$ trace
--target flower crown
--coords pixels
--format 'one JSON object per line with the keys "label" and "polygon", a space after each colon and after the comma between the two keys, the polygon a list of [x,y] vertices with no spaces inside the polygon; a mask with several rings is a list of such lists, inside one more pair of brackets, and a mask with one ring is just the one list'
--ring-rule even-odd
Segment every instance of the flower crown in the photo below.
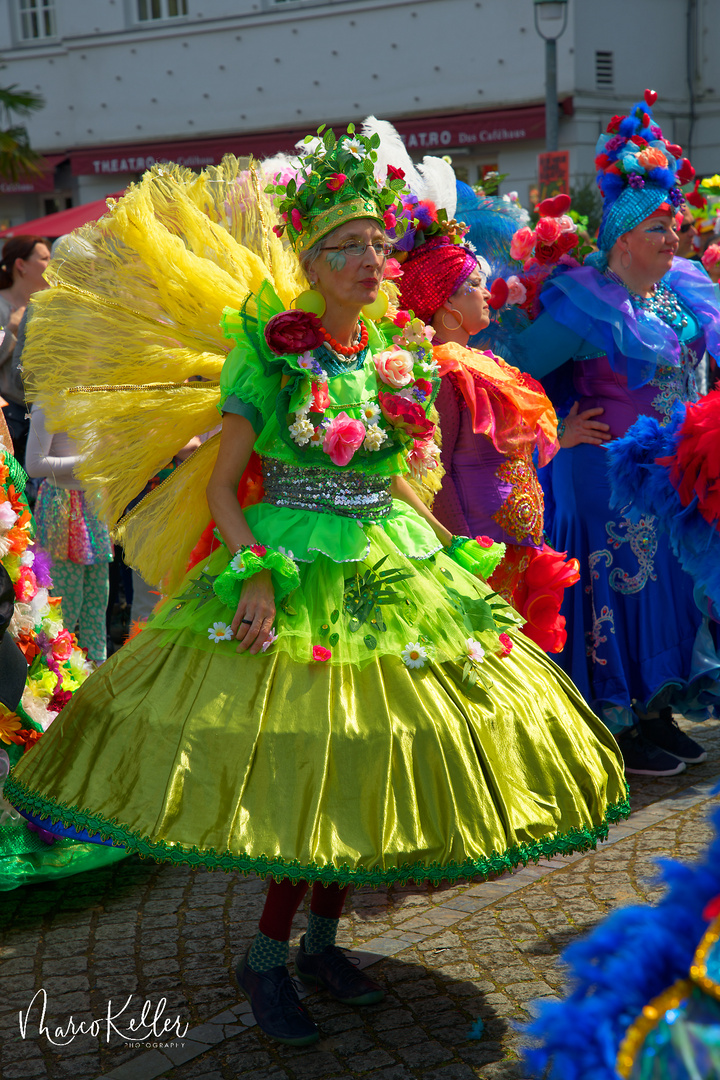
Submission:
{"label": "flower crown", "polygon": [[695,172],[688,159],[682,157],[682,148],[664,138],[660,127],[653,122],[652,106],[657,99],[657,92],[646,89],[643,101],[636,103],[626,117],[614,116],[597,142],[595,163],[597,171],[597,183],[607,204],[614,202],[627,188],[642,190],[647,184],[668,190],[668,201],[677,208],[685,199],[679,188],[693,179]]}
{"label": "flower crown", "polygon": [[282,221],[274,230],[280,237],[285,231],[297,254],[302,254],[335,228],[350,220],[371,217],[401,236],[405,229],[405,220],[399,217],[402,206],[401,197],[405,190],[402,171],[389,168],[385,184],[376,180],[374,170],[380,138],[377,134],[369,138],[356,134],[354,124],[349,124],[346,132],[337,138],[332,130],[323,125],[317,130],[317,137],[308,135],[303,142],[310,148],[301,160],[297,176],[284,183],[277,178],[264,189],[275,196],[275,204]]}

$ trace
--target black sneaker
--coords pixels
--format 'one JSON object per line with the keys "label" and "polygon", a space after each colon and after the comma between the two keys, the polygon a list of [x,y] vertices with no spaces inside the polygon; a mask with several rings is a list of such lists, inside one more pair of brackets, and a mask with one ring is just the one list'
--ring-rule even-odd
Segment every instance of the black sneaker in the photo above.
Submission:
{"label": "black sneaker", "polygon": [[248,966],[248,953],[236,967],[235,976],[239,987],[250,1001],[254,1017],[262,1031],[277,1041],[288,1045],[303,1046],[316,1042],[319,1038],[319,1029],[301,1003],[287,967],[282,965],[258,974]]}
{"label": "black sneaker", "polygon": [[308,986],[321,986],[342,1003],[352,1005],[367,1005],[377,1003],[386,995],[380,985],[360,971],[339,947],[329,945],[320,954],[309,954],[304,951],[305,938],[303,934],[295,959],[295,970],[298,977]]}
{"label": "black sneaker", "polygon": [[674,776],[686,770],[686,764],[673,754],[661,748],[648,739],[640,728],[637,726],[616,736],[616,740],[622,752],[626,773],[649,776]]}
{"label": "black sneaker", "polygon": [[654,719],[641,719],[640,724],[642,732],[652,743],[688,764],[698,764],[704,762],[707,758],[707,753],[700,745],[681,730],[673,717],[671,708],[667,707],[660,710],[658,718]]}

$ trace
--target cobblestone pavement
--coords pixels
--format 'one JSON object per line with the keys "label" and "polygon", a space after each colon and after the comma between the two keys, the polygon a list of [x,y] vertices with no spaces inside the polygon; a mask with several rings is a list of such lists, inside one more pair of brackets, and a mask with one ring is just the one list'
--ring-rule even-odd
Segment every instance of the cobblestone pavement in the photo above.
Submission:
{"label": "cobblestone pavement", "polygon": [[[542,863],[490,882],[465,882],[440,888],[412,886],[351,893],[338,943],[358,951],[388,992],[384,1004],[360,1010],[343,1007],[321,994],[312,995],[307,1002],[324,1035],[318,1045],[302,1050],[279,1047],[260,1033],[227,974],[252,937],[263,904],[264,884],[257,879],[164,866],[130,858],[112,868],[0,895],[0,1074],[3,1079],[148,1080],[167,1075],[180,1080],[356,1080],[522,1080],[514,1022],[527,1018],[534,1000],[556,996],[564,985],[558,953],[617,904],[656,900],[661,891],[653,882],[654,858],[670,855],[693,859],[708,840],[712,789],[720,779],[720,721],[708,721],[701,730],[709,761],[677,777],[632,783],[633,814],[596,852]],[[110,999],[114,1014],[133,996],[117,1027],[130,1017],[139,1019],[144,1000],[152,1002],[150,1017],[164,997],[163,1019],[191,1025],[187,1034],[132,1046],[116,1034],[77,1035],[61,1047],[38,1034],[39,1010],[34,1012],[23,1040],[18,1015],[41,987],[47,992],[47,1024],[51,1039],[58,1025],[106,1016]],[[301,913],[296,920],[296,943],[306,924]],[[473,1037],[478,1018],[485,1024],[481,1038]]]}

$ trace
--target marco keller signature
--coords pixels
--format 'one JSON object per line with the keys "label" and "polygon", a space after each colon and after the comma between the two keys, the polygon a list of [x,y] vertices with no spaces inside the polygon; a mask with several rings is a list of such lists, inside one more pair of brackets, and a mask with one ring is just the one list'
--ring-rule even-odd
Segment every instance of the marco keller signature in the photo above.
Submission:
{"label": "marco keller signature", "polygon": [[102,1038],[109,1044],[112,1034],[127,1042],[145,1042],[150,1039],[165,1041],[176,1037],[182,1039],[187,1034],[189,1023],[183,1023],[180,1017],[163,1016],[168,1002],[166,998],[160,998],[155,1005],[149,1000],[144,1000],[138,1017],[128,1014],[134,995],[130,995],[120,1008],[114,1007],[112,999],[108,1001],[106,1013],[96,1019],[75,1020],[72,1016],[62,1024],[48,1020],[48,998],[46,990],[42,988],[35,993],[26,1010],[19,1011],[19,1026],[22,1039],[31,1038],[37,1022],[37,1035],[46,1037],[53,1046],[67,1046],[79,1035],[89,1035]]}

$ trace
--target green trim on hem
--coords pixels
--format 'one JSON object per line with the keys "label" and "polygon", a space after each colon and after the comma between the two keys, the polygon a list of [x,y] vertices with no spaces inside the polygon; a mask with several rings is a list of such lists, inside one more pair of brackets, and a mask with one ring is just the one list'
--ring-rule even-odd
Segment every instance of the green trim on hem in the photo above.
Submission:
{"label": "green trim on hem", "polygon": [[43,819],[49,817],[55,823],[60,821],[64,827],[87,831],[90,836],[97,834],[104,840],[112,840],[114,846],[125,846],[130,854],[159,861],[228,872],[235,871],[280,879],[320,881],[326,884],[330,883],[377,886],[386,884],[429,881],[436,886],[441,882],[500,874],[531,862],[593,849],[608,836],[609,826],[630,815],[629,789],[626,783],[626,797],[609,806],[600,825],[574,829],[531,843],[523,843],[509,848],[503,853],[446,865],[415,863],[390,868],[384,871],[301,864],[263,856],[256,858],[226,852],[220,855],[212,849],[187,848],[162,841],[153,841],[114,821],[108,821],[74,807],[67,808],[34,793],[21,781],[10,775],[5,782],[4,796],[18,808]]}

